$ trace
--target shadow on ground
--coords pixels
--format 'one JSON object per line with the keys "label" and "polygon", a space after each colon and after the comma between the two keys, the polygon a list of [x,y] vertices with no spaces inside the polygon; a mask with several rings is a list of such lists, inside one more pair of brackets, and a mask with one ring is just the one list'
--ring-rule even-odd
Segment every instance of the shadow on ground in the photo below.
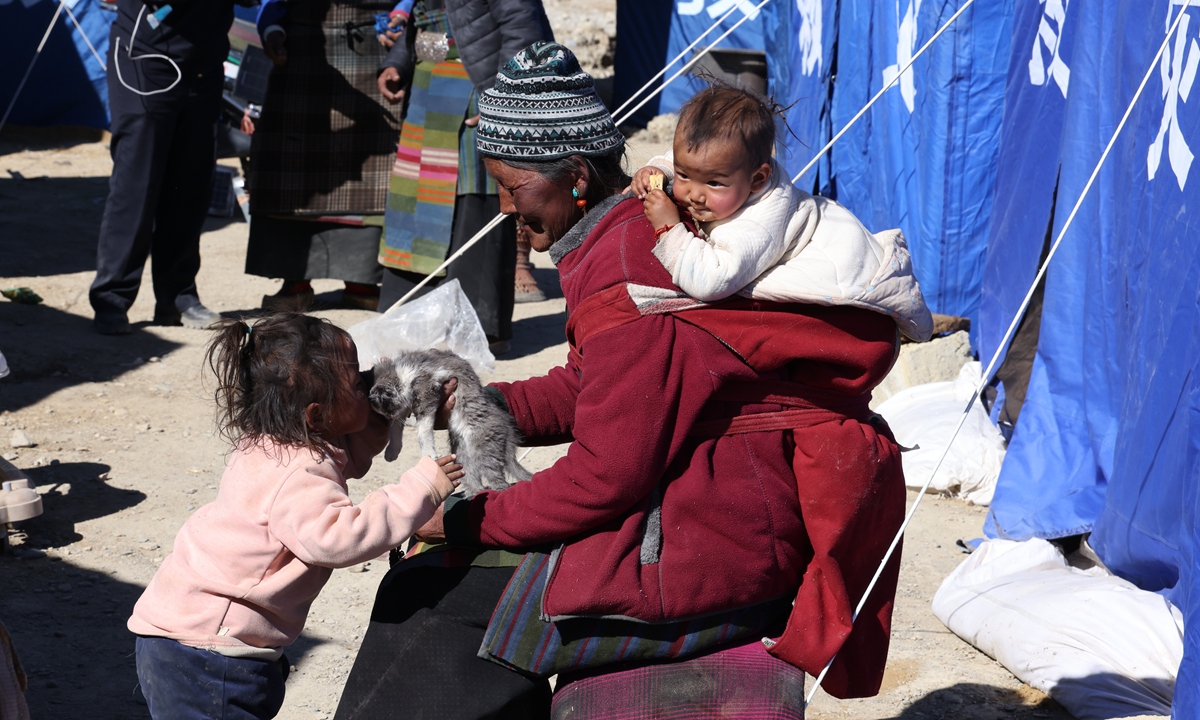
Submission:
{"label": "shadow on ground", "polygon": [[108,465],[88,462],[60,463],[53,461],[49,466],[26,468],[24,471],[36,487],[43,490],[43,515],[23,523],[33,547],[63,547],[83,540],[83,536],[75,530],[77,524],[114,514],[140,503],[147,497],[140,491],[114,487],[99,478],[110,469]]}
{"label": "shadow on ground", "polygon": [[[511,360],[535,354],[547,348],[553,347],[566,341],[565,328],[567,314],[565,311],[557,314],[536,316],[513,321],[513,335],[510,352],[502,357],[506,360]],[[564,351],[562,363],[567,359]]]}
{"label": "shadow on ground", "polygon": [[1060,718],[1069,717],[1053,699],[1045,698],[1035,705],[1025,704],[1029,701],[1017,691],[993,686],[973,683],[960,683],[951,687],[936,690],[916,700],[891,720],[997,720],[1003,719],[1026,720],[1040,720],[1044,718]]}
{"label": "shadow on ground", "polygon": [[150,718],[149,713],[139,697],[134,659],[134,637],[124,625],[143,588],[114,578],[105,573],[46,558],[19,561],[10,555],[0,555],[0,577],[4,577],[4,590],[0,594],[0,616],[13,638],[14,646],[30,679],[26,696],[32,717],[42,720],[74,720],[87,717],[102,717],[117,720]]}
{"label": "shadow on ground", "polygon": [[152,357],[162,357],[179,347],[179,343],[164,339],[146,331],[146,323],[137,323],[129,336],[103,336],[93,332],[91,319],[43,305],[22,305],[0,300],[0,348],[7,360],[12,374],[0,381],[0,409],[15,410],[29,406],[65,388],[89,382],[103,382],[113,380]]}

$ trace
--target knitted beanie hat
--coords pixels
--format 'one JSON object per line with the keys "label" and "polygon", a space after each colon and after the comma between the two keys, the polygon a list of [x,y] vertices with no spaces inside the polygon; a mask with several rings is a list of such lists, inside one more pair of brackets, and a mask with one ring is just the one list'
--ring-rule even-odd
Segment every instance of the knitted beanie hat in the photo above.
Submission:
{"label": "knitted beanie hat", "polygon": [[484,91],[478,102],[480,117],[475,138],[481,155],[502,159],[535,161],[556,159],[572,155],[599,156],[608,154],[624,145],[624,137],[617,131],[610,114],[595,92],[593,77],[582,71],[574,54],[564,46],[549,42],[538,42],[527,47],[506,63],[497,75],[494,88]]}

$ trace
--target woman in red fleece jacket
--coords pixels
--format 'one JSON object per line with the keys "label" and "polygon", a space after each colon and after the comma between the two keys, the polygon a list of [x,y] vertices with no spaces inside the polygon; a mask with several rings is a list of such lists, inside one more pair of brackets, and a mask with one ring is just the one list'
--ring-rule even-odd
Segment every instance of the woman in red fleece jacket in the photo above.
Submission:
{"label": "woman in red fleece jacket", "polygon": [[[787,708],[772,717],[803,717],[795,683],[765,683],[764,673],[777,677],[817,672],[837,654],[825,689],[844,697],[876,694],[882,677],[899,559],[896,555],[851,632],[850,616],[904,514],[904,491],[898,449],[883,423],[866,408],[870,390],[886,375],[898,349],[898,328],[888,316],[854,308],[727,301],[703,306],[680,293],[652,252],[657,238],[638,200],[621,193],[628,181],[621,169],[624,142],[568,49],[537,43],[513,58],[480,101],[479,147],[500,189],[502,208],[557,265],[568,309],[569,360],[543,377],[494,386],[531,445],[572,442],[566,456],[525,484],[449,503],[418,535],[474,550],[421,555],[398,564],[381,585],[370,626],[336,717],[546,717],[550,691],[541,677],[560,672],[554,716],[597,717],[585,701],[567,707],[560,700],[598,657],[654,663],[734,646],[751,661],[760,695],[746,708]],[[651,697],[609,697],[601,715],[654,716]],[[710,668],[718,703],[747,682],[735,671]],[[534,549],[517,570],[492,548]]]}

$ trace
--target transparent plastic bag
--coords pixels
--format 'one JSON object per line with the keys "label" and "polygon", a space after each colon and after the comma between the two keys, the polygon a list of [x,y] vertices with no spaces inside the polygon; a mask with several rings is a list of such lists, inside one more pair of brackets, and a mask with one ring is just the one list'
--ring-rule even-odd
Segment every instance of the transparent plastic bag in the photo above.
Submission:
{"label": "transparent plastic bag", "polygon": [[475,311],[462,290],[458,280],[452,278],[424,296],[392,309],[379,316],[352,326],[348,331],[357,345],[360,367],[366,369],[372,367],[383,357],[392,357],[404,351],[433,349],[444,349],[453,352],[471,363],[477,372],[495,370],[495,359],[489,348],[489,344]]}

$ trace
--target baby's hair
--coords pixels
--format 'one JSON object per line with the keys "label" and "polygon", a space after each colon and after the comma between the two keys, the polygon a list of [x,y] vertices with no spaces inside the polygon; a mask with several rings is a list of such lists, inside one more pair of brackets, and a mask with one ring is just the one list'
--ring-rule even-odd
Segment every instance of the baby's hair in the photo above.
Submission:
{"label": "baby's hair", "polygon": [[278,445],[310,449],[322,453],[329,451],[329,443],[309,430],[305,413],[307,406],[316,402],[329,409],[336,403],[343,380],[343,352],[349,337],[346,332],[325,320],[297,313],[281,313],[261,320],[252,326],[241,320],[226,320],[218,326],[208,346],[206,360],[216,377],[217,424],[220,434],[235,446],[260,444],[269,439]]}
{"label": "baby's hair", "polygon": [[770,162],[776,138],[775,118],[782,117],[783,109],[773,100],[748,90],[731,86],[712,78],[707,78],[710,84],[686,102],[681,108],[677,130],[691,150],[715,139],[736,139],[746,147],[750,164],[756,166]]}

